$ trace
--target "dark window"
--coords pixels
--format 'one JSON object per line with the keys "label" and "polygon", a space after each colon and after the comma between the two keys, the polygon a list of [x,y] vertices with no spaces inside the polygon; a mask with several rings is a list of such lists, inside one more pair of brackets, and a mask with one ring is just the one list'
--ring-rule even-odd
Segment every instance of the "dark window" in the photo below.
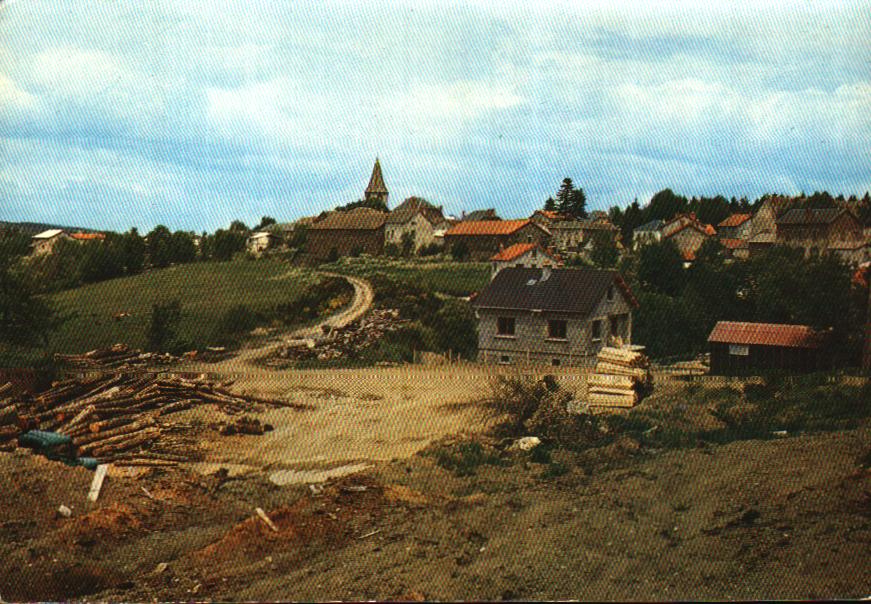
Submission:
{"label": "dark window", "polygon": [[502,355],[500,358],[500,363],[506,364],[511,362],[510,356],[506,355]]}
{"label": "dark window", "polygon": [[591,331],[593,340],[600,340],[602,336],[602,320],[596,320],[592,322]]}
{"label": "dark window", "polygon": [[552,366],[556,366],[554,367],[560,366],[561,362],[561,360],[557,358],[553,358],[551,362]]}
{"label": "dark window", "polygon": [[527,238],[527,243],[532,243],[533,241],[533,237],[530,235],[528,235]]}
{"label": "dark window", "polygon": [[548,323],[548,337],[554,339],[566,339],[567,328],[565,320],[550,320]]}
{"label": "dark window", "polygon": [[498,317],[497,322],[497,335],[513,336],[515,333],[515,319],[512,317]]}

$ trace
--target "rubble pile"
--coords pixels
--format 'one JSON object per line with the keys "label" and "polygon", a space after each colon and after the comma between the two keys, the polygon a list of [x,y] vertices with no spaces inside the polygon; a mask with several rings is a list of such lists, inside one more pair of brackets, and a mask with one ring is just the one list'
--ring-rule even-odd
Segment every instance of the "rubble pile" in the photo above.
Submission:
{"label": "rubble pile", "polygon": [[29,398],[21,397],[9,405],[5,400],[0,407],[0,421],[13,416],[14,432],[9,430],[12,440],[28,428],[56,432],[70,437],[79,454],[96,458],[100,463],[113,462],[119,465],[173,465],[184,460],[185,426],[164,421],[164,416],[202,404],[213,404],[229,415],[252,411],[262,406],[302,407],[295,404],[232,393],[228,389],[232,382],[215,383],[202,378],[163,377],[152,374],[126,374],[64,380],[53,384],[52,388]]}
{"label": "rubble pile", "polygon": [[254,435],[261,435],[274,429],[272,425],[267,423],[261,423],[258,419],[247,416],[242,416],[232,422],[219,424],[215,427],[221,435],[228,436],[237,434]]}
{"label": "rubble pile", "polygon": [[161,353],[143,352],[137,349],[132,349],[125,344],[120,343],[107,348],[92,350],[83,354],[54,354],[55,360],[63,363],[71,368],[86,369],[122,369],[136,366],[153,365],[165,365],[177,362],[179,358],[167,353]]}
{"label": "rubble pile", "polygon": [[317,341],[301,340],[293,345],[287,345],[280,350],[276,356],[280,359],[302,360],[306,359],[330,360],[354,356],[360,351],[373,345],[387,333],[398,329],[409,321],[400,318],[399,309],[376,309],[361,319],[340,328],[334,328]]}
{"label": "rubble pile", "polygon": [[22,428],[19,424],[19,419],[18,410],[13,391],[14,387],[11,383],[7,383],[0,387],[0,451],[8,450],[15,447],[15,441]]}
{"label": "rubble pile", "polygon": [[652,390],[653,381],[648,358],[643,353],[623,348],[605,347],[598,353],[595,369],[588,379],[588,402],[592,412],[607,412],[634,407]]}

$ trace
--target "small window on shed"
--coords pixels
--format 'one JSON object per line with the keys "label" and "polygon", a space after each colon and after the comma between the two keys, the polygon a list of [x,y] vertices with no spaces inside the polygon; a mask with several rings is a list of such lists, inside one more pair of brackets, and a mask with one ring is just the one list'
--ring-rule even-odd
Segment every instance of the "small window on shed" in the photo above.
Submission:
{"label": "small window on shed", "polygon": [[557,367],[561,365],[561,360],[558,358],[553,358],[551,361],[551,365],[555,367]]}
{"label": "small window on shed", "polygon": [[498,317],[497,322],[497,334],[503,336],[513,336],[515,333],[515,319],[512,317]]}
{"label": "small window on shed", "polygon": [[500,364],[510,364],[511,360],[510,356],[508,355],[501,355],[500,360]]}
{"label": "small window on shed", "polygon": [[601,340],[602,336],[602,320],[594,320],[591,325],[591,332],[592,340],[595,341]]}

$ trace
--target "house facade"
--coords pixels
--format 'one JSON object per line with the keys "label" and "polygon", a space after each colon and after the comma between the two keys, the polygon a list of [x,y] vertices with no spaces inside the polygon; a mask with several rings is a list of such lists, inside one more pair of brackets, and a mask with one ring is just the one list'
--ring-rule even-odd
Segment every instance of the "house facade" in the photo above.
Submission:
{"label": "house facade", "polygon": [[437,243],[436,236],[438,230],[445,231],[448,225],[441,208],[434,206],[422,198],[410,197],[390,212],[385,222],[385,245],[392,244],[402,249],[403,237],[410,237],[413,244],[413,251],[417,251],[424,247]]}
{"label": "house facade", "polygon": [[711,234],[694,222],[689,222],[677,230],[672,230],[664,239],[673,241],[683,257],[685,261],[692,262],[695,258],[696,254],[706,240],[711,238]]}
{"label": "house facade", "polygon": [[265,231],[258,231],[250,235],[246,241],[246,247],[247,251],[255,255],[259,255],[274,246],[280,241],[279,237],[271,232]]}
{"label": "house facade", "polygon": [[643,246],[660,242],[662,238],[662,227],[664,223],[662,220],[656,219],[634,228],[632,238],[632,248],[637,251]]}
{"label": "house facade", "polygon": [[559,257],[535,243],[518,243],[504,249],[490,259],[491,263],[491,280],[500,271],[506,268],[518,267],[523,268],[536,268],[549,267],[553,268],[562,265]]}
{"label": "house facade", "polygon": [[314,259],[323,260],[333,257],[341,257],[360,254],[379,255],[383,253],[384,245],[384,227],[387,214],[370,208],[361,207],[346,211],[335,211],[309,225],[306,241],[306,251]]}
{"label": "house facade", "polygon": [[456,246],[465,246],[471,260],[486,261],[501,250],[517,243],[535,243],[546,248],[550,243],[551,233],[544,227],[527,219],[518,220],[461,221],[446,232],[444,236],[446,247],[453,251]]}
{"label": "house facade", "polygon": [[827,252],[835,253],[848,263],[859,264],[865,260],[865,244],[862,224],[854,213],[844,208],[810,209],[793,208],[777,218],[776,244],[803,249],[805,257],[815,257]]}
{"label": "house facade", "polygon": [[731,215],[722,221],[717,226],[717,234],[720,239],[746,240],[750,233],[752,214],[742,214],[738,213]]}
{"label": "house facade", "polygon": [[625,282],[616,271],[591,269],[543,268],[512,268],[500,270],[494,278],[475,298],[472,303],[478,317],[478,357],[480,362],[492,364],[544,364],[553,366],[589,364],[603,346],[618,343],[631,344],[632,314],[637,302]]}
{"label": "house facade", "polygon": [[32,236],[31,241],[31,254],[34,256],[46,255],[52,253],[57,245],[62,241],[72,241],[73,239],[62,229],[49,229]]}

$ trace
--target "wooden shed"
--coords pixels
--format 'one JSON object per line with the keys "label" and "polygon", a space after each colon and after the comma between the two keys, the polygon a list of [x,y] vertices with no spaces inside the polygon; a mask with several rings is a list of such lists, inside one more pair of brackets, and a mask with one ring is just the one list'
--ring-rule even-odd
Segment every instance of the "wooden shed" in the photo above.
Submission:
{"label": "wooden shed", "polygon": [[715,326],[708,338],[711,358],[711,375],[741,375],[774,372],[807,373],[825,368],[824,350],[825,334],[803,325],[719,321]]}

